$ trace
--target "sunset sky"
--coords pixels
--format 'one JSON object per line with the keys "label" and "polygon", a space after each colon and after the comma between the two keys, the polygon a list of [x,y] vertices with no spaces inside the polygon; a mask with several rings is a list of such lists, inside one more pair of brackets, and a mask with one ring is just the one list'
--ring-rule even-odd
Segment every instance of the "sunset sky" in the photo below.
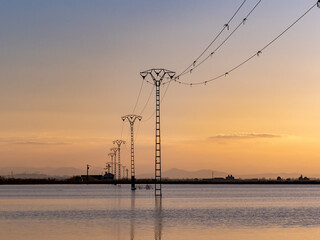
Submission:
{"label": "sunset sky", "polygon": [[[128,142],[122,149],[122,162],[129,167],[130,142],[128,122],[123,123],[120,117],[132,113],[142,82],[139,72],[152,68],[164,68],[180,73],[205,49],[240,5],[240,0],[215,1],[209,0],[164,0],[160,1],[140,0],[136,1],[100,0],[84,1],[0,0],[0,133],[0,167],[22,166],[27,167],[73,167],[85,169],[87,163],[93,166],[104,167],[113,140],[120,138]],[[186,86],[171,82],[161,106],[162,159],[163,169],[178,168],[188,170],[211,169],[236,174],[279,172],[297,172],[305,174],[320,174],[320,56],[320,8],[316,7],[283,36],[260,55],[227,76],[203,86]],[[314,4],[316,0],[263,0],[247,21],[214,56],[192,73],[180,79],[183,83],[204,81],[227,71],[259,50],[292,23]],[[136,135],[136,173],[154,172],[154,150],[155,116],[151,117],[155,109],[155,91],[142,115],[143,120],[135,125]],[[225,39],[258,1],[248,0],[230,24],[230,30],[224,32],[212,49]],[[144,82],[135,113],[140,114],[146,103],[153,86]],[[166,85],[160,91],[165,92]]]}

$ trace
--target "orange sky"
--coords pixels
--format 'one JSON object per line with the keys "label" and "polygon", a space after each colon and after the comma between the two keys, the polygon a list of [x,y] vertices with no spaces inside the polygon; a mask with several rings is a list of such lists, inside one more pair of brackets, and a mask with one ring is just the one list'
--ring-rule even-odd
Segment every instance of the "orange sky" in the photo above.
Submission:
{"label": "orange sky", "polygon": [[[86,164],[104,167],[112,140],[120,137],[128,141],[122,152],[124,164],[129,165],[129,123],[122,125],[121,116],[132,113],[142,81],[139,72],[155,67],[166,68],[180,73],[204,49],[239,5],[239,1],[231,0],[222,3],[217,1],[204,1],[200,3],[191,1],[168,3],[168,10],[159,12],[161,4],[139,1],[135,6],[128,1],[87,2],[47,3],[36,1],[31,5],[6,2],[0,12],[1,22],[0,99],[0,166],[51,167],[71,166],[85,169]],[[319,174],[320,164],[320,115],[319,48],[320,30],[318,26],[320,10],[316,7],[299,23],[261,55],[228,76],[205,86],[193,87],[171,83],[161,107],[161,121],[163,168],[168,169],[174,167],[188,170],[211,169],[237,174],[272,172],[297,172],[307,174]],[[254,53],[272,39],[308,9],[315,1],[282,0],[270,0],[262,2],[246,23],[215,56],[197,70],[183,78],[184,82],[202,81],[216,76],[236,65]],[[136,167],[138,172],[152,172],[154,165],[154,116],[147,121],[155,109],[155,92],[143,113],[143,121],[136,125]],[[147,101],[152,86],[144,83],[135,114],[140,113]],[[231,30],[256,2],[252,0],[247,3],[230,26]],[[220,40],[227,36],[227,31]]]}

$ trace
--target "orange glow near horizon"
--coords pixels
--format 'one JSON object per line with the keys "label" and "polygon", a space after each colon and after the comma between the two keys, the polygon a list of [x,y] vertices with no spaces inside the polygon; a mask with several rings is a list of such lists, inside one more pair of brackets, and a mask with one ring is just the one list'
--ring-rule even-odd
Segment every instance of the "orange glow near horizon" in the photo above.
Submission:
{"label": "orange glow near horizon", "polygon": [[[81,3],[70,16],[63,10],[48,3],[23,9],[8,3],[5,7],[6,12],[3,16],[7,21],[0,26],[4,36],[0,44],[3,54],[0,64],[0,115],[0,167],[69,167],[84,168],[87,163],[104,168],[113,139],[122,138],[128,142],[122,149],[123,163],[129,167],[130,151],[129,123],[122,123],[121,117],[132,112],[142,81],[138,73],[151,67],[162,67],[179,72],[184,69],[212,38],[238,3],[234,0],[227,3],[207,2],[201,5],[197,3],[181,5],[172,2],[172,9],[160,16],[158,12],[151,17],[140,3],[131,11],[124,3],[108,2],[91,6],[86,13],[87,3]],[[256,58],[226,77],[200,87],[182,86],[172,82],[161,106],[161,124],[163,159],[163,169],[178,168],[189,170],[210,169],[236,174],[292,172],[320,175],[320,129],[319,124],[320,114],[319,49],[320,29],[317,25],[319,21],[319,9],[315,9],[271,47]],[[261,4],[246,24],[215,56],[198,69],[181,80],[188,82],[209,79],[234,66],[245,59],[284,29],[306,10],[315,1],[284,1],[280,3],[274,0]],[[154,111],[155,99],[154,92],[144,112],[142,122],[136,125],[136,168],[139,173],[154,172],[154,116],[147,121]],[[147,101],[152,87],[144,83],[136,110],[138,115]],[[20,13],[25,22],[13,18]],[[270,14],[278,24],[270,23]],[[235,21],[239,21],[249,7]],[[66,9],[73,9],[71,5],[66,4]],[[282,9],[286,5],[286,14]]]}

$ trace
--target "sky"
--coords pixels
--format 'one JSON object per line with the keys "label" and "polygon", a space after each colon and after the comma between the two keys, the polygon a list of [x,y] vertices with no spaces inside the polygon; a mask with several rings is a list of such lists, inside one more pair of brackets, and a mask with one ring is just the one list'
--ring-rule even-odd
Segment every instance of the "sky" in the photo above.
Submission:
{"label": "sky", "polygon": [[[142,115],[142,121],[135,124],[135,156],[137,173],[154,172],[155,96],[152,85],[143,81],[139,73],[151,68],[164,68],[180,73],[206,48],[241,4],[240,0],[215,1],[203,0],[168,0],[158,1],[100,0],[84,1],[0,0],[0,134],[0,167],[76,167],[85,170],[86,164],[104,168],[114,139],[122,139],[128,142],[121,148],[121,162],[129,167],[130,153],[130,131],[128,122],[122,122],[121,117],[133,113]],[[161,121],[162,161],[163,169],[178,168],[188,170],[210,169],[236,174],[243,174],[271,172],[296,172],[308,175],[320,174],[320,97],[319,66],[320,46],[320,9],[316,7],[297,24],[257,57],[225,77],[201,86],[182,85],[174,82],[168,86],[162,86]],[[205,81],[227,71],[255,53],[279,34],[314,4],[316,0],[262,0],[250,17],[220,49],[201,66],[179,80],[188,83]],[[225,30],[205,55],[221,43],[258,1],[247,0],[230,25],[229,31]]]}

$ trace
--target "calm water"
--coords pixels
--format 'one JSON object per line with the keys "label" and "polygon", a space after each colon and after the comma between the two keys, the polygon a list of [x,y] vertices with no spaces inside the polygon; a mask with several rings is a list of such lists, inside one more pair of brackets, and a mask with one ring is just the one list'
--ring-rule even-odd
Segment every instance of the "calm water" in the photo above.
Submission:
{"label": "calm water", "polygon": [[165,240],[208,239],[220,240],[225,239],[262,240],[269,239],[320,239],[320,186],[304,185],[295,186],[229,185],[163,185],[163,199],[154,199],[154,190],[138,189],[134,194],[129,190],[130,186],[84,185],[41,185],[39,186],[0,186],[0,239],[34,240],[53,239],[57,240],[72,239],[106,239],[110,240],[139,239],[161,239]]}

